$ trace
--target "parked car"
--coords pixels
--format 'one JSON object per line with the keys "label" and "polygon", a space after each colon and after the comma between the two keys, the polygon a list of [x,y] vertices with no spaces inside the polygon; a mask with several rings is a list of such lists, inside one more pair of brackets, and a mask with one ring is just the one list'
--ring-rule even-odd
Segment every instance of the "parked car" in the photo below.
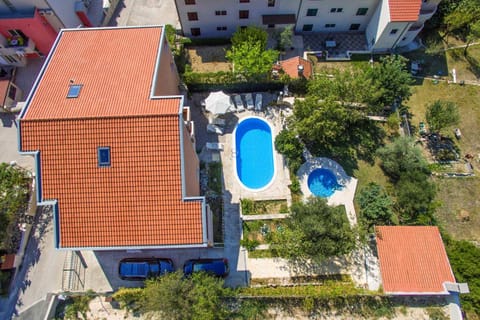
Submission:
{"label": "parked car", "polygon": [[126,280],[134,280],[141,281],[150,278],[156,277],[164,274],[168,272],[174,272],[174,266],[172,260],[163,258],[128,258],[120,261],[119,268],[119,275],[121,279]]}
{"label": "parked car", "polygon": [[229,273],[229,269],[228,260],[224,258],[220,258],[218,259],[198,259],[188,260],[184,265],[183,270],[185,275],[188,276],[195,272],[199,272],[203,271],[214,275],[220,277],[226,277]]}

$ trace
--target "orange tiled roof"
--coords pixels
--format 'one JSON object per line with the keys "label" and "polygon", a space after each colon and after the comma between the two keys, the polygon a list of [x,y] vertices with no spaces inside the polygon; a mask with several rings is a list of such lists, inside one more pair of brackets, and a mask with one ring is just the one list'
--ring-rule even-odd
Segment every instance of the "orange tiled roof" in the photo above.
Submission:
{"label": "orange tiled roof", "polygon": [[[140,247],[174,245],[204,245],[202,217],[203,202],[199,200],[184,201],[182,197],[180,124],[184,122],[180,115],[181,98],[149,99],[162,28],[147,28],[85,29],[63,32],[30,103],[20,122],[22,151],[39,151],[42,200],[58,200],[58,246],[64,248],[87,247]],[[98,167],[97,150],[101,146],[109,146],[111,151],[111,166],[107,168]],[[84,85],[78,99],[66,99],[67,87],[71,76]]]}
{"label": "orange tiled roof", "polygon": [[383,288],[386,293],[397,294],[407,293],[415,294],[428,293],[443,294],[447,293],[443,285],[444,282],[455,282],[455,280],[438,228],[430,226],[378,226],[376,229],[376,239],[383,285]]}
{"label": "orange tiled roof", "polygon": [[[149,100],[162,31],[162,27],[139,28],[87,29],[63,31],[60,35],[60,40],[56,47],[25,115],[23,119],[48,119],[159,114],[179,114],[179,98],[154,100]],[[71,79],[74,83],[83,85],[78,99],[66,99]]]}
{"label": "orange tiled roof", "polygon": [[390,20],[393,22],[418,21],[419,12],[421,7],[421,0],[389,0]]}
{"label": "orange tiled roof", "polygon": [[309,79],[311,77],[312,73],[312,66],[311,62],[302,58],[298,56],[297,57],[293,57],[286,60],[280,61],[280,64],[285,73],[289,75],[292,78],[297,78],[299,77],[298,72],[298,65],[303,65],[304,69],[303,73],[305,78]]}

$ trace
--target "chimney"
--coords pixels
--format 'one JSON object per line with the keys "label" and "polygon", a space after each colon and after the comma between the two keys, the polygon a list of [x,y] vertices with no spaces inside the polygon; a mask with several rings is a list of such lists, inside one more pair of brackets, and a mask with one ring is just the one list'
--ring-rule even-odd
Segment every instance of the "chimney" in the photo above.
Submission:
{"label": "chimney", "polygon": [[298,74],[300,77],[303,76],[304,66],[300,64],[297,66]]}

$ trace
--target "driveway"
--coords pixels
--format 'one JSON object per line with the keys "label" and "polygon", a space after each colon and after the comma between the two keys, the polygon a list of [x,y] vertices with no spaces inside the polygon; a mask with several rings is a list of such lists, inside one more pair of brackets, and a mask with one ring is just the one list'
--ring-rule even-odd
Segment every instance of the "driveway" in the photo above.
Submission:
{"label": "driveway", "polygon": [[120,0],[115,13],[114,14],[108,25],[111,26],[131,26],[154,25],[169,24],[173,26],[177,29],[180,29],[180,25],[174,0]]}

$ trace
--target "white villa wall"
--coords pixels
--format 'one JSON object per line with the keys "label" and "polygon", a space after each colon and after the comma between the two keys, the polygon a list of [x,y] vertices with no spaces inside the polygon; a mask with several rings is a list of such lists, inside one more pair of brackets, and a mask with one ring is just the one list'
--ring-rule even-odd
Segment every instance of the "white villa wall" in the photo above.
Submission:
{"label": "white villa wall", "polygon": [[[185,5],[185,0],[175,0],[180,21],[183,31],[186,36],[191,36],[191,28],[200,27],[201,37],[229,37],[236,31],[238,27],[252,25],[267,27],[262,21],[262,15],[271,14],[297,14],[299,4],[299,0],[276,0],[274,7],[267,7],[267,0],[260,1],[252,0],[248,3],[240,3],[239,0],[227,0],[223,1],[213,0],[197,0],[195,5]],[[239,19],[239,10],[249,10],[249,19]],[[198,21],[188,21],[188,12],[197,12]],[[223,10],[227,11],[227,15],[223,16],[214,15],[216,10]],[[223,26],[228,28],[224,31],[217,31],[217,27]],[[280,28],[286,25],[279,25]]]}
{"label": "white villa wall", "polygon": [[[345,32],[350,30],[351,24],[360,24],[360,27],[358,31],[365,31],[368,23],[373,16],[380,0],[343,1],[333,0],[315,1],[317,0],[305,0],[307,1],[302,1],[297,20],[296,32],[301,33],[305,24],[313,24],[313,28],[312,32]],[[356,13],[359,8],[368,8],[367,14],[363,16],[357,16]],[[306,16],[308,9],[318,9],[317,16]],[[329,12],[333,8],[343,8],[342,12]],[[325,24],[335,24],[335,28],[325,28]]]}

